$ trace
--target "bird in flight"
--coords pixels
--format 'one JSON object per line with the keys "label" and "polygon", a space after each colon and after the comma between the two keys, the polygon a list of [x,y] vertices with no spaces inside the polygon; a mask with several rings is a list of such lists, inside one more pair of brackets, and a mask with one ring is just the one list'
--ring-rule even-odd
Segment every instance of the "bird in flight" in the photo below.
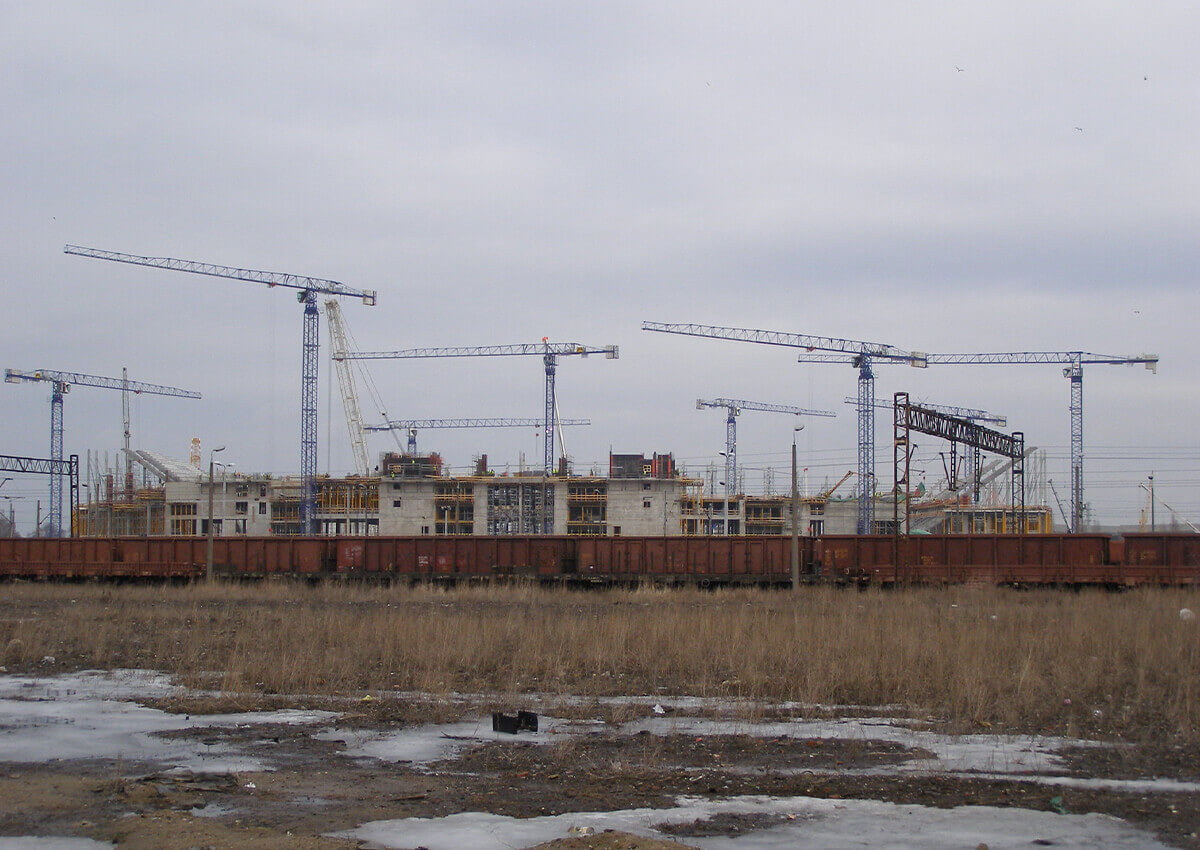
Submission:
{"label": "bird in flight", "polygon": [[965,69],[961,67],[957,66],[955,66],[956,71],[961,72],[963,72]]}
{"label": "bird in flight", "polygon": [[1083,128],[1078,126],[1077,125],[1074,129],[1080,132],[1083,132]]}

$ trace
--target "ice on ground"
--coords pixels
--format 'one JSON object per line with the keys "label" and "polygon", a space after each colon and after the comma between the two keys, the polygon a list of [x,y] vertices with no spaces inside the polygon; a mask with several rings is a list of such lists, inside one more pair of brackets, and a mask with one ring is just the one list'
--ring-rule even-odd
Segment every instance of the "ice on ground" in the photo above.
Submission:
{"label": "ice on ground", "polygon": [[341,754],[355,758],[369,758],[387,762],[406,762],[420,766],[451,757],[468,745],[487,741],[512,742],[519,741],[543,744],[562,739],[565,734],[578,733],[585,729],[594,729],[599,723],[571,721],[539,716],[539,732],[521,732],[516,735],[492,731],[490,717],[457,723],[412,727],[389,732],[331,729],[323,730],[313,736],[319,740],[345,742],[346,748]]}
{"label": "ice on ground", "polygon": [[1200,782],[1162,778],[1144,779],[1111,779],[1088,777],[1054,776],[1015,776],[1008,774],[984,774],[971,774],[972,778],[1025,782],[1050,786],[1096,790],[1107,790],[1125,792],[1160,793],[1170,792],[1179,793],[1200,793]]}
{"label": "ice on ground", "polygon": [[662,825],[685,825],[723,815],[767,816],[774,825],[734,837],[678,835],[679,840],[706,850],[791,850],[796,847],[829,850],[874,847],[896,850],[959,850],[985,844],[992,850],[1029,847],[1033,841],[1050,842],[1058,848],[1110,848],[1114,850],[1156,850],[1167,847],[1148,834],[1108,815],[1062,815],[1011,808],[969,807],[943,809],[869,801],[749,796],[717,801],[681,797],[674,808],[575,813],[524,819],[481,813],[462,813],[441,818],[415,818],[373,822],[331,835],[359,841],[373,848],[407,848],[417,846],[438,850],[472,847],[476,850],[512,850],[567,836],[571,827],[590,826],[597,832],[609,829],[665,839],[677,837],[659,830]]}
{"label": "ice on ground", "polygon": [[110,671],[92,670],[53,676],[34,676],[10,675],[0,676],[0,699],[56,700],[85,695],[95,699],[136,700],[167,698],[186,692],[183,687],[175,684],[168,675],[160,672],[134,669],[118,669]]}
{"label": "ice on ground", "polygon": [[115,846],[110,843],[97,841],[86,838],[64,837],[43,837],[22,836],[18,837],[0,837],[0,850],[110,850]]}
{"label": "ice on ground", "polygon": [[729,721],[690,717],[648,717],[621,726],[622,733],[633,734],[643,731],[658,735],[681,734],[691,736],[742,735],[764,738],[789,737],[803,739],[822,739],[889,742],[910,748],[920,748],[933,753],[934,759],[916,759],[888,767],[886,772],[979,772],[1002,773],[1044,772],[1063,767],[1058,751],[1067,746],[1088,746],[1090,741],[1040,736],[975,735],[954,736],[910,729],[904,720],[845,718],[836,720],[753,722]]}
{"label": "ice on ground", "polygon": [[338,715],[333,712],[292,710],[214,715],[173,714],[142,706],[127,700],[175,694],[174,687],[165,676],[117,670],[112,676],[94,671],[51,677],[0,676],[0,762],[38,763],[46,761],[120,757],[132,762],[147,761],[198,772],[233,772],[271,769],[269,764],[225,743],[209,744],[194,740],[162,738],[159,733],[210,727],[242,727],[265,724],[311,724],[327,722]]}

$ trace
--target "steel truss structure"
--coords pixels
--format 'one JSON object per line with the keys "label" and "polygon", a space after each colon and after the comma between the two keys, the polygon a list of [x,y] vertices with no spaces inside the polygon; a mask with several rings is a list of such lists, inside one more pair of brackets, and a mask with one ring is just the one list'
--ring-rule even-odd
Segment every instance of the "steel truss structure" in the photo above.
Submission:
{"label": "steel truss structure", "polygon": [[899,506],[902,484],[905,503],[904,534],[909,535],[910,466],[912,450],[911,435],[914,431],[950,441],[952,464],[959,443],[969,448],[1003,456],[1011,460],[1011,489],[1014,513],[1014,525],[1021,534],[1026,530],[1024,465],[1025,449],[1024,433],[1016,431],[1009,435],[982,426],[968,420],[909,403],[909,393],[899,392],[894,394],[893,477],[893,534],[900,535]]}
{"label": "steel truss structure", "polygon": [[[61,479],[66,476],[69,480],[70,508],[70,534],[74,536],[75,520],[79,507],[79,456],[73,453],[68,459],[56,458],[46,459],[16,456],[0,455],[0,471],[47,475],[51,477],[52,483],[57,482],[61,495]],[[57,529],[53,528],[55,519],[52,514],[48,521],[51,523],[53,536],[57,536]]]}

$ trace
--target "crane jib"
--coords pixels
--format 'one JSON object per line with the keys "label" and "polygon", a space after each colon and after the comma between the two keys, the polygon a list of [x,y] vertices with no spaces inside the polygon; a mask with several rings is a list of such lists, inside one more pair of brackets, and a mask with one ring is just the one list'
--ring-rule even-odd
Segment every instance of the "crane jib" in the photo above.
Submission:
{"label": "crane jib", "polygon": [[337,281],[288,273],[266,271],[225,266],[217,264],[166,257],[142,256],[66,244],[63,251],[68,254],[131,264],[264,284],[270,287],[283,286],[309,292],[360,298],[365,305],[374,306],[377,301],[377,292],[373,290],[359,290]]}

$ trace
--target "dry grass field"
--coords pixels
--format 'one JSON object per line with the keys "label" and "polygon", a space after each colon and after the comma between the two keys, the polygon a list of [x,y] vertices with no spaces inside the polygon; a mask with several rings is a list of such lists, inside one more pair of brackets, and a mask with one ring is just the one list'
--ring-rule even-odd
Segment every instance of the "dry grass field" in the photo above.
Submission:
{"label": "dry grass field", "polygon": [[454,589],[282,584],[161,587],[13,583],[0,585],[0,645],[8,671],[133,667],[177,673],[184,682],[237,695],[300,694],[355,696],[388,691],[542,693],[594,696],[637,694],[723,696],[825,705],[901,706],[945,722],[953,729],[1057,733],[1196,745],[1200,740],[1200,621],[1180,619],[1180,608],[1200,609],[1200,594],[1185,591],[1061,592],[969,588],[855,592],[817,587],[799,592],[654,590],[584,592],[501,585]]}

